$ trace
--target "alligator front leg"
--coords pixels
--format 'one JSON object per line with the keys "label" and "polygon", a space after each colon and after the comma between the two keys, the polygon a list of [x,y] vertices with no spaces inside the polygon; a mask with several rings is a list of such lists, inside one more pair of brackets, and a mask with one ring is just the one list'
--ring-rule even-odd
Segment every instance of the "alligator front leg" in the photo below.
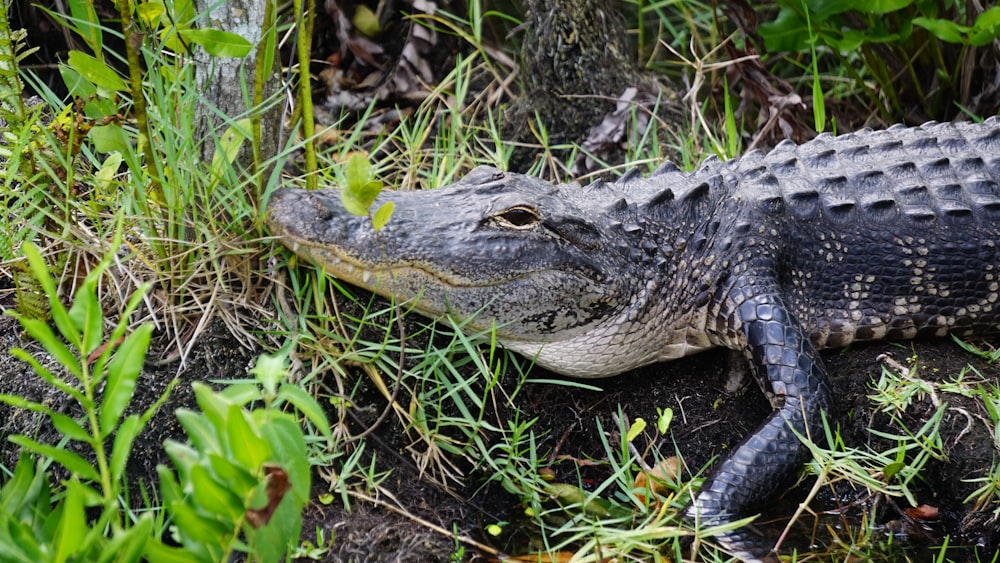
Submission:
{"label": "alligator front leg", "polygon": [[[750,511],[776,492],[776,487],[804,461],[807,450],[796,435],[822,436],[822,414],[830,405],[830,393],[822,363],[801,326],[775,293],[754,294],[753,288],[761,286],[744,280],[729,295],[726,301],[731,309],[723,322],[733,341],[730,345],[742,345],[758,377],[766,378],[775,396],[776,409],[761,427],[741,442],[707,479],[687,510],[687,516],[702,526],[718,525],[749,515]],[[777,559],[759,535],[745,527],[716,537],[722,546],[744,561],[768,561]]]}

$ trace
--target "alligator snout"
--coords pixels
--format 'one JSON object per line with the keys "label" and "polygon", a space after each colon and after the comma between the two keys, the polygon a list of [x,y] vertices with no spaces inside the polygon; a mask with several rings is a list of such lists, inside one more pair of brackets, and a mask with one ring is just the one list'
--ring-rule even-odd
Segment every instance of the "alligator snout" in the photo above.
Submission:
{"label": "alligator snout", "polygon": [[272,194],[268,207],[266,222],[272,233],[281,237],[304,240],[345,240],[362,232],[367,218],[357,217],[348,213],[340,201],[339,191],[335,190],[310,191],[290,188],[281,188]]}

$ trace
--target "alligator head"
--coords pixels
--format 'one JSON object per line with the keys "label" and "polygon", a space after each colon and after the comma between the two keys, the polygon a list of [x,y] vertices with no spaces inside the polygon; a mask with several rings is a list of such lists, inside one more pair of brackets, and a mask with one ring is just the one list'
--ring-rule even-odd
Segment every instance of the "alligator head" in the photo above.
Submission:
{"label": "alligator head", "polygon": [[351,215],[341,206],[339,190],[278,189],[268,207],[267,224],[285,245],[340,279],[412,306],[430,318],[449,314],[466,323],[470,330],[494,330],[503,346],[537,360],[539,364],[564,374],[585,377],[611,376],[658,359],[656,347],[627,344],[638,338],[636,309],[643,301],[639,293],[646,284],[632,246],[624,243],[623,225],[634,212],[617,191],[571,184],[555,185],[535,178],[480,166],[454,185],[432,190],[383,192],[373,207],[393,200],[396,211],[382,231],[374,232],[370,218]]}

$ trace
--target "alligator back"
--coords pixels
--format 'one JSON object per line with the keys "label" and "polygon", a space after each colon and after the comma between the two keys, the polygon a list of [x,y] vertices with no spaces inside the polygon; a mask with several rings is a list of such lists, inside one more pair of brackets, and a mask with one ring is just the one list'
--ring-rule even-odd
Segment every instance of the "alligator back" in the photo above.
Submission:
{"label": "alligator back", "polygon": [[730,186],[735,209],[743,208],[730,234],[734,248],[765,245],[773,248],[776,278],[788,305],[818,347],[844,346],[852,341],[996,331],[1000,325],[998,270],[1000,263],[1000,120],[993,118],[982,124],[956,123],[924,125],[918,128],[893,127],[883,131],[865,131],[839,137],[823,136],[805,145],[782,144],[767,155],[753,154],[722,168],[723,183]]}

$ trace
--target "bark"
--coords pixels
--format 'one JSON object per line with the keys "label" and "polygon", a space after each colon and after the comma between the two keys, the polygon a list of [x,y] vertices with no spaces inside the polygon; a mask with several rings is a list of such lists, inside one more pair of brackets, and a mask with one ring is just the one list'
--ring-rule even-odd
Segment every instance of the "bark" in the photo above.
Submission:
{"label": "bark", "polygon": [[[672,101],[676,96],[650,75],[638,67],[634,52],[627,39],[625,19],[608,0],[527,0],[526,36],[522,44],[520,76],[523,92],[505,115],[505,129],[508,139],[521,144],[538,144],[536,119],[542,123],[547,131],[549,144],[583,143],[592,129],[599,126],[604,118],[614,113],[619,99],[631,88],[639,92],[638,98],[655,100],[662,94]],[[532,164],[535,150],[518,148],[512,157],[511,169],[526,170]]]}
{"label": "bark", "polygon": [[[243,59],[229,58],[211,58],[202,51],[196,71],[199,87],[203,93],[202,102],[196,110],[199,138],[203,140],[202,157],[210,163],[215,150],[215,141],[224,131],[226,126],[217,111],[232,118],[245,117],[252,104],[252,99],[244,97],[242,83],[246,83],[248,96],[252,96],[254,76],[254,63],[257,52],[257,47]],[[255,46],[261,43],[265,8],[268,0],[228,0],[221,2],[214,0],[195,0],[196,9],[205,19],[202,25],[239,34]],[[280,105],[275,105],[262,114],[261,139],[261,153],[265,161],[277,154],[281,127]],[[265,101],[276,92],[281,82],[276,71],[267,77],[264,87]],[[250,171],[252,164],[252,153],[246,145],[238,158],[237,164]],[[280,65],[275,63],[274,68],[279,69]]]}

